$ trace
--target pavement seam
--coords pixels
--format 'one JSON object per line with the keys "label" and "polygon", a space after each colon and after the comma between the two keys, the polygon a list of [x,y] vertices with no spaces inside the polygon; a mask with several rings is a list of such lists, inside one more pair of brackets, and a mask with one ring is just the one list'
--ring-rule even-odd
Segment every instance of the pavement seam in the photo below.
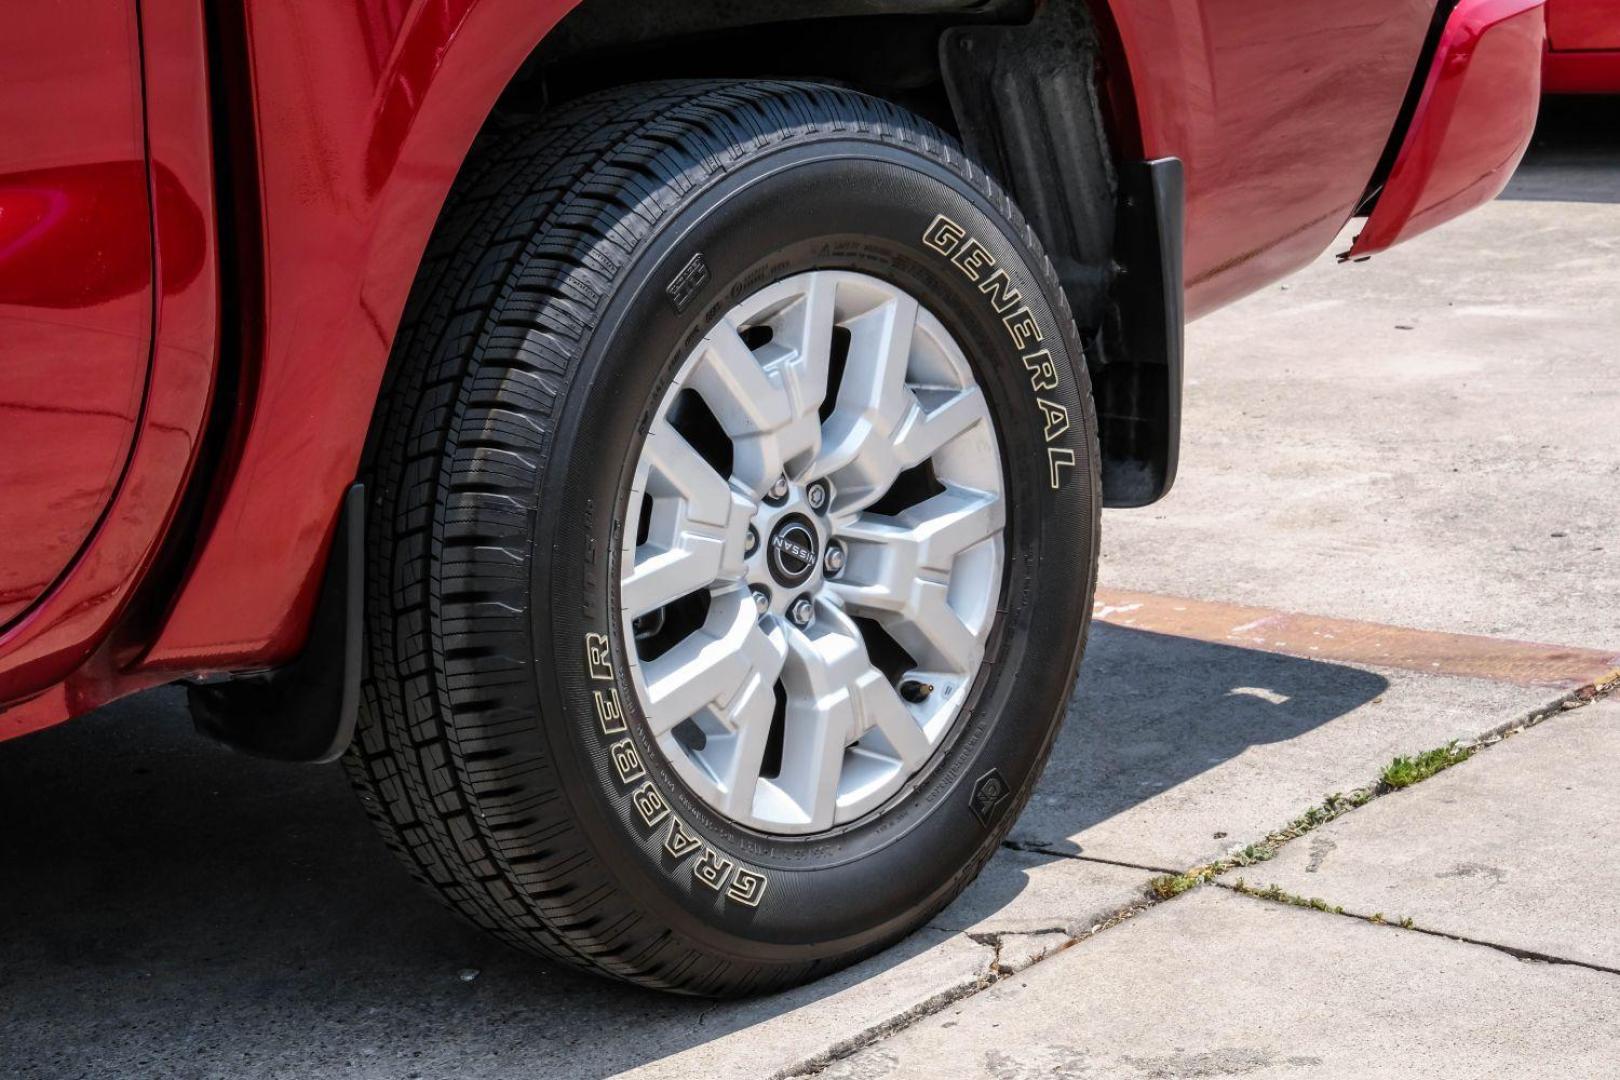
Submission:
{"label": "pavement seam", "polygon": [[1274,885],[1271,890],[1260,890],[1246,885],[1240,877],[1236,883],[1212,882],[1216,887],[1260,902],[1304,909],[1389,928],[1477,946],[1504,953],[1524,961],[1577,967],[1602,973],[1620,976],[1620,968],[1578,960],[1416,925],[1410,918],[1393,921],[1380,915],[1366,915],[1346,910],[1341,906],[1330,905],[1318,898],[1305,898],[1296,894],[1284,894]]}
{"label": "pavement seam", "polygon": [[[1120,909],[1018,970],[1019,974],[1050,957],[1066,951],[1146,911],[1207,883],[1238,892],[1244,891],[1214,879],[1230,871],[1270,860],[1278,848],[1372,801],[1422,783],[1413,784],[1380,790],[1381,780],[1357,789],[1348,796],[1334,794],[1287,826],[1212,863],[1193,868],[1178,877],[1190,879],[1187,885],[1166,894],[1154,888],[1161,878],[1146,882],[1141,900]],[[973,996],[1016,972],[998,970],[1001,943],[1005,937],[1044,931],[963,932],[964,936],[992,950],[989,968],[978,980],[952,987],[901,1013],[860,1031],[798,1064],[772,1074],[772,1080],[794,1080],[819,1074],[831,1065],[912,1026],[963,999]],[[1620,668],[1591,681],[1463,742],[1472,756],[1572,708],[1584,707],[1620,689]],[[1419,928],[1408,921],[1399,928],[1474,944],[1530,959],[1620,974],[1616,971],[1568,959],[1530,955],[1521,950]],[[1003,847],[1081,861],[1110,861],[1005,841]],[[1261,845],[1270,847],[1269,855],[1237,861]],[[1156,868],[1127,863],[1113,864],[1153,872]]]}
{"label": "pavement seam", "polygon": [[1084,855],[1074,852],[1067,852],[1038,844],[1032,844],[1015,841],[1003,841],[1002,847],[1013,851],[1035,853],[1075,861],[1089,862],[1154,873],[1175,873],[1173,869],[1166,867]]}
{"label": "pavement seam", "polygon": [[941,1011],[955,1002],[976,994],[1001,978],[993,969],[977,980],[956,985],[938,993],[902,1012],[837,1042],[802,1062],[771,1074],[771,1080],[788,1080],[815,1075],[836,1062],[848,1057]]}

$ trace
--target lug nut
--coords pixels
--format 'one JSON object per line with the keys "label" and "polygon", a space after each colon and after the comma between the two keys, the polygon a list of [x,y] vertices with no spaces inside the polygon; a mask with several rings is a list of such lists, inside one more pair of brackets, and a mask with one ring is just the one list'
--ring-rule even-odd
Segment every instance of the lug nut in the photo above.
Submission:
{"label": "lug nut", "polygon": [[903,680],[899,687],[899,692],[903,699],[914,704],[923,702],[931,695],[934,690],[933,684],[912,680]]}
{"label": "lug nut", "polygon": [[754,604],[758,615],[763,616],[768,613],[770,605],[770,599],[768,593],[764,588],[756,586],[751,590]]}
{"label": "lug nut", "polygon": [[824,570],[830,576],[836,576],[844,569],[846,562],[846,556],[843,547],[836,541],[830,541],[824,556]]}
{"label": "lug nut", "polygon": [[818,481],[807,489],[806,496],[810,506],[815,510],[820,511],[826,506],[828,492],[824,482]]}
{"label": "lug nut", "polygon": [[751,556],[758,550],[759,544],[759,535],[754,526],[750,525],[747,529],[745,540],[745,556]]}
{"label": "lug nut", "polygon": [[812,600],[807,596],[800,596],[792,605],[789,610],[789,617],[796,625],[802,628],[808,626],[812,620],[814,612],[814,606]]}
{"label": "lug nut", "polygon": [[785,499],[789,491],[789,482],[785,474],[778,477],[768,491],[768,497],[774,500],[780,500]]}

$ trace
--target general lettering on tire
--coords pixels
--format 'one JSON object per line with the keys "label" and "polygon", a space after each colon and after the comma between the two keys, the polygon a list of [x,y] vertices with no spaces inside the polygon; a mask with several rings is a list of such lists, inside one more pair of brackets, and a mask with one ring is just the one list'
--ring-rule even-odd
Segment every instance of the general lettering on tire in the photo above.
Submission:
{"label": "general lettering on tire", "polygon": [[[967,233],[965,229],[944,214],[937,214],[921,235],[925,246],[945,257],[976,287],[999,317],[1029,375],[1032,393],[1056,391],[1061,386],[1059,370],[1047,348],[1037,348],[1044,340],[1043,333],[1021,290],[1015,287],[1009,274],[981,242]],[[1057,490],[1066,483],[1077,461],[1074,449],[1056,442],[1069,430],[1068,410],[1064,404],[1037,396],[1035,402],[1045,418],[1043,435],[1046,445],[1046,464],[1050,487]]]}

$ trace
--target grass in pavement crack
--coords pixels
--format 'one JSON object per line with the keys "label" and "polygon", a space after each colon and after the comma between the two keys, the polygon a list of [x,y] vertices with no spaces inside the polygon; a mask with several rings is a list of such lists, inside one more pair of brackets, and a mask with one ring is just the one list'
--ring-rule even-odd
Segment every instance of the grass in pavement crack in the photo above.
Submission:
{"label": "grass in pavement crack", "polygon": [[1381,912],[1377,912],[1366,918],[1368,922],[1377,925],[1397,925],[1406,929],[1415,929],[1415,924],[1411,917],[1400,917],[1392,921]]}
{"label": "grass in pavement crack", "polygon": [[1264,890],[1249,886],[1241,876],[1232,885],[1233,890],[1252,897],[1328,913],[1345,914],[1342,906],[1330,905],[1324,900],[1314,897],[1308,898],[1284,891],[1278,884],[1273,884]]}
{"label": "grass in pavement crack", "polygon": [[1387,917],[1381,912],[1366,916],[1346,912],[1342,906],[1330,904],[1318,897],[1307,897],[1287,891],[1275,883],[1263,889],[1250,885],[1240,876],[1233,882],[1224,886],[1234,892],[1254,898],[1311,910],[1345,916],[1381,926],[1398,926],[1405,929],[1417,929],[1411,917]]}
{"label": "grass in pavement crack", "polygon": [[1456,740],[1413,756],[1398,756],[1382,769],[1376,782],[1347,793],[1333,793],[1263,839],[1208,864],[1197,865],[1183,872],[1156,876],[1149,881],[1145,890],[1151,903],[1171,899],[1232,870],[1271,860],[1282,845],[1333,820],[1381,796],[1417,784],[1499,742],[1520,733],[1561,712],[1579,708],[1620,689],[1620,668],[1616,671],[1549,704],[1540,707],[1503,728],[1488,732],[1468,742]]}
{"label": "grass in pavement crack", "polygon": [[1380,780],[1381,787],[1388,790],[1396,790],[1413,785],[1469,758],[1477,748],[1473,746],[1462,746],[1455,740],[1445,746],[1432,749],[1414,757],[1397,757],[1383,769]]}

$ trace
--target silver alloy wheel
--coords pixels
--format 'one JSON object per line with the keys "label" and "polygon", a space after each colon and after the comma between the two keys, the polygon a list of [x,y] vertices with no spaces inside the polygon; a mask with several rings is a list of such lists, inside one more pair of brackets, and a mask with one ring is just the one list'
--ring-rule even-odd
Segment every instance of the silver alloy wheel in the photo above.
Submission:
{"label": "silver alloy wheel", "polygon": [[816,270],[766,286],[729,311],[681,364],[651,423],[626,505],[640,515],[621,552],[620,606],[635,691],[660,750],[693,791],[731,821],[769,833],[809,833],[852,821],[882,804],[922,768],[956,722],[982,659],[1001,589],[1005,509],[999,448],[987,404],[964,353],[938,320],[905,291],[869,275]]}

